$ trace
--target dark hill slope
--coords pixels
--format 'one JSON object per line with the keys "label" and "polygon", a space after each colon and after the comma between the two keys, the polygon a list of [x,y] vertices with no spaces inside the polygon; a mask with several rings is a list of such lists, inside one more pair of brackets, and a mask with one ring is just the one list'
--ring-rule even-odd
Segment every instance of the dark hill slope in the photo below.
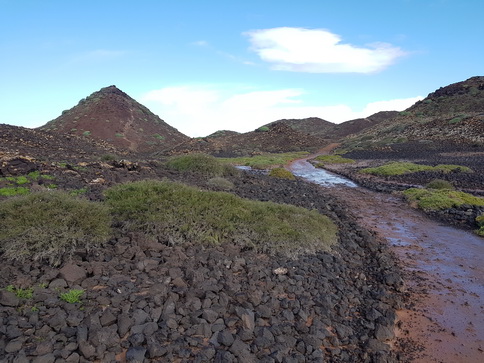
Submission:
{"label": "dark hill slope", "polygon": [[297,119],[283,119],[275,121],[263,126],[269,127],[273,125],[280,124],[284,124],[299,132],[312,135],[317,137],[326,138],[329,133],[335,128],[335,124],[320,118],[316,117],[309,117],[311,118]]}
{"label": "dark hill slope", "polygon": [[98,91],[83,99],[74,107],[63,112],[60,116],[40,128],[60,134],[83,135],[98,140],[103,140],[119,148],[140,152],[151,152],[171,148],[190,139],[166,123],[144,106],[114,86],[109,86]]}
{"label": "dark hill slope", "polygon": [[343,146],[350,149],[359,148],[367,149],[376,148],[392,148],[395,144],[410,143],[432,148],[443,143],[447,145],[471,146],[475,147],[484,146],[484,77],[473,77],[465,81],[456,83],[439,89],[431,93],[423,100],[418,102],[394,118],[367,129],[358,134],[346,138]]}
{"label": "dark hill slope", "polygon": [[324,141],[320,138],[299,132],[295,130],[283,123],[277,123],[268,127],[266,131],[256,131],[240,134],[235,134],[229,133],[228,136],[220,137],[210,137],[193,139],[172,149],[171,153],[177,154],[181,153],[200,152],[221,156],[249,155],[264,152],[271,152],[308,151],[315,150],[324,145]]}
{"label": "dark hill slope", "polygon": [[94,140],[80,136],[70,135],[61,135],[46,131],[15,126],[10,125],[0,124],[0,159],[4,157],[24,156],[48,161],[59,160],[69,161],[74,160],[79,160],[84,161],[99,157],[103,155],[117,153],[114,147],[104,142],[98,142]]}

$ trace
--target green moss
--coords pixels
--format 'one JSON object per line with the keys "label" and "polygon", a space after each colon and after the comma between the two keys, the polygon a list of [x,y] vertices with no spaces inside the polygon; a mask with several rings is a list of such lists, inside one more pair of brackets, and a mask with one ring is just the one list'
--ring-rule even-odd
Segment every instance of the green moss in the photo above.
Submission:
{"label": "green moss", "polygon": [[122,225],[123,230],[142,232],[166,243],[176,244],[186,242],[216,244],[227,242],[233,242],[271,253],[282,253],[292,256],[301,253],[308,253],[320,250],[328,250],[337,240],[337,228],[331,220],[315,211],[289,205],[283,205],[270,202],[261,202],[244,199],[225,192],[201,191],[195,188],[172,182],[143,181],[114,186],[105,191],[106,201],[111,208],[116,223]]}
{"label": "green moss", "polygon": [[269,127],[266,126],[262,126],[255,130],[257,132],[265,132],[269,131]]}
{"label": "green moss", "polygon": [[484,237],[484,213],[476,218],[476,222],[480,228],[475,232],[479,235]]}
{"label": "green moss", "polygon": [[426,188],[433,189],[448,189],[452,190],[455,189],[452,183],[448,181],[440,179],[434,179],[426,185]]}
{"label": "green moss", "polygon": [[236,165],[248,166],[254,169],[268,169],[289,163],[290,161],[305,157],[310,154],[307,152],[292,152],[288,153],[279,153],[281,154],[269,153],[248,157],[226,158],[220,158],[219,160],[225,163]]}
{"label": "green moss", "polygon": [[154,134],[153,137],[161,141],[162,141],[166,138],[165,137],[158,134]]}
{"label": "green moss", "polygon": [[407,200],[412,202],[416,202],[418,207],[427,211],[434,211],[447,209],[460,206],[465,204],[479,206],[484,206],[484,198],[474,196],[470,194],[458,191],[445,189],[440,190],[430,189],[425,189],[411,188],[403,192],[403,193]]}
{"label": "green moss", "polygon": [[54,191],[45,191],[8,199],[0,202],[0,251],[4,253],[4,257],[21,261],[47,259],[54,264],[60,261],[61,256],[65,253],[71,253],[78,247],[87,247],[105,242],[111,234],[110,226],[112,221],[107,207],[102,204],[76,198],[64,192]]}
{"label": "green moss", "polygon": [[417,164],[409,162],[392,162],[390,163],[376,167],[362,169],[360,172],[379,176],[388,176],[399,175],[423,171],[441,171],[445,173],[452,172],[473,172],[470,168],[463,166],[455,165],[451,165],[441,164],[434,167],[427,165]]}
{"label": "green moss", "polygon": [[278,178],[283,179],[295,180],[295,176],[289,171],[283,168],[274,168],[269,172],[269,176]]}
{"label": "green moss", "polygon": [[28,188],[22,187],[3,187],[5,188],[0,188],[0,196],[8,196],[6,197],[21,195],[25,195],[30,193],[30,191]]}
{"label": "green moss", "polygon": [[90,136],[91,134],[91,132],[89,131],[84,131],[82,134],[85,136]]}
{"label": "green moss", "polygon": [[115,137],[120,138],[124,138],[124,134],[120,133],[116,133],[115,136]]}

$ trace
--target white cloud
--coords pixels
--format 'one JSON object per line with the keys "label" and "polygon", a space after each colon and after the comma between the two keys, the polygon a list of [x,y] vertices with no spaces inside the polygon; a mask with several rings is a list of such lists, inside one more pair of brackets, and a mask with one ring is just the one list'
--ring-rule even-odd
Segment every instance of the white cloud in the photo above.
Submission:
{"label": "white cloud", "polygon": [[303,99],[304,91],[300,89],[287,89],[263,91],[242,89],[235,90],[213,85],[205,86],[182,86],[168,87],[148,92],[140,97],[140,102],[144,104],[168,123],[182,132],[190,136],[205,136],[218,130],[226,129],[241,132],[251,131],[267,123],[284,118],[296,118],[319,117],[326,120],[337,123],[368,116],[380,111],[393,110],[400,111],[410,106],[422,97],[384,101],[370,103],[361,111],[356,111],[348,105],[343,104],[320,106],[310,106],[305,104]]}
{"label": "white cloud", "polygon": [[311,29],[284,27],[276,28],[256,30],[245,33],[249,38],[251,49],[257,53],[262,60],[272,64],[272,69],[297,72],[320,73],[371,73],[381,71],[393,63],[398,58],[407,54],[399,48],[386,43],[376,43],[368,44],[365,48],[343,43],[340,36],[323,29]]}

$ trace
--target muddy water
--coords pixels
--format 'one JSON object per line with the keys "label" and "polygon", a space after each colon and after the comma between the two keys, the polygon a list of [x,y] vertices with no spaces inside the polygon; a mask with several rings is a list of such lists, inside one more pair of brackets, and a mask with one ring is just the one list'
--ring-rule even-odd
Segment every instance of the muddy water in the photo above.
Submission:
{"label": "muddy water", "polygon": [[[484,239],[465,231],[441,225],[418,211],[409,207],[397,197],[374,192],[361,188],[350,188],[340,184],[336,187],[328,188],[328,192],[338,196],[358,218],[361,224],[386,239],[398,258],[406,277],[406,288],[410,295],[409,303],[405,309],[398,312],[397,346],[401,346],[407,354],[406,359],[411,362],[484,363]],[[304,162],[300,160],[297,169],[289,168],[304,177]],[[309,176],[314,173],[313,166],[306,162]]]}

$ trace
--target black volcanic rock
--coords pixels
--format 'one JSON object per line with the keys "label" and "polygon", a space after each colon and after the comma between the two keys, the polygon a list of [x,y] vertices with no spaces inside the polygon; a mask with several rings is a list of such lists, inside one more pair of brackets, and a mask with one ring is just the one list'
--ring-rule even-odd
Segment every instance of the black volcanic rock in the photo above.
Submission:
{"label": "black volcanic rock", "polygon": [[102,140],[118,148],[128,150],[140,152],[148,152],[165,150],[188,140],[188,137],[166,123],[148,109],[119,89],[115,86],[109,86],[102,89],[81,100],[77,105],[70,109],[63,111],[62,115],[39,128],[60,134],[81,135],[97,140]]}

